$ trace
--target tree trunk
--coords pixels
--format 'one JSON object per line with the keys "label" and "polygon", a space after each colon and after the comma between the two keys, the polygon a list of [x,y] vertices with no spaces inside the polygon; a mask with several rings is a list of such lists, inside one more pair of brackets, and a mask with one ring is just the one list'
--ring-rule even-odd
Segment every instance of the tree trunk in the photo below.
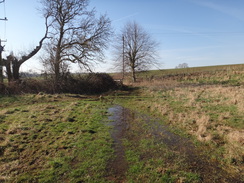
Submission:
{"label": "tree trunk", "polygon": [[[3,61],[2,61],[2,50],[0,50],[0,83],[3,83]],[[0,43],[0,49],[3,49]],[[1,42],[0,42],[1,43]]]}
{"label": "tree trunk", "polygon": [[135,61],[133,60],[131,60],[130,63],[132,75],[132,81],[135,82],[136,82],[136,76],[135,65]]}
{"label": "tree trunk", "polygon": [[13,78],[14,81],[19,81],[20,77],[19,72],[20,67],[22,63],[18,62],[17,58],[16,60],[14,60],[12,64]]}
{"label": "tree trunk", "polygon": [[132,81],[135,82],[136,82],[136,74],[134,68],[132,71]]}
{"label": "tree trunk", "polygon": [[55,69],[54,67],[55,73],[55,83],[56,81],[57,85],[60,80],[60,66],[59,62],[55,62],[54,65]]}
{"label": "tree trunk", "polygon": [[7,75],[8,79],[8,82],[11,82],[13,79],[13,77],[11,69],[11,59],[10,61],[8,57],[5,64],[6,68]]}

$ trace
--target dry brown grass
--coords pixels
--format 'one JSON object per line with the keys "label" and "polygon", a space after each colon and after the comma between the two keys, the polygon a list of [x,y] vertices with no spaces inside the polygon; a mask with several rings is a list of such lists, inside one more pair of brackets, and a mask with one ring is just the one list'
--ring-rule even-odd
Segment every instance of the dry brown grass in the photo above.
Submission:
{"label": "dry brown grass", "polygon": [[[148,87],[144,90],[144,94],[153,98],[145,104],[150,106],[151,111],[158,111],[162,116],[166,117],[168,123],[170,124],[186,130],[190,134],[196,137],[200,141],[214,146],[216,153],[220,156],[217,158],[224,158],[229,166],[234,166],[237,172],[242,172],[243,168],[244,152],[244,94],[244,87],[240,86],[231,86],[209,85],[195,86],[191,85],[187,86],[179,86],[179,84],[167,81],[166,83],[155,82],[157,85]],[[162,88],[159,86],[167,86]]]}
{"label": "dry brown grass", "polygon": [[125,85],[133,85],[135,87],[146,87],[150,89],[151,90],[168,89],[174,88],[175,87],[179,85],[179,82],[178,82],[174,80],[168,79],[170,80],[164,80],[163,82],[160,80],[145,80],[141,82],[132,83],[128,81],[125,81]]}
{"label": "dry brown grass", "polygon": [[229,167],[233,166],[238,173],[243,173],[244,168],[243,164],[244,160],[244,73],[244,65],[236,65],[232,66],[212,67],[168,70],[142,72],[138,74],[138,83],[130,83],[128,79],[127,83],[133,86],[140,87],[147,100],[135,104],[141,104],[142,108],[158,114],[164,117],[166,122],[173,126],[183,129],[189,134],[202,143],[211,147],[211,153],[213,157],[223,161],[223,163]]}

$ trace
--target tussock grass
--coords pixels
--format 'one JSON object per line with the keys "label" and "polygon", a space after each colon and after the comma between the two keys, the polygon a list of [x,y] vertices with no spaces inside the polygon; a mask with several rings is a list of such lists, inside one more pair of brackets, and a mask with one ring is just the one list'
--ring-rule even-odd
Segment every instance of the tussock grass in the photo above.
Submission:
{"label": "tussock grass", "polygon": [[[146,105],[151,112],[157,111],[158,114],[166,118],[167,123],[185,130],[190,134],[196,137],[200,141],[210,145],[219,156],[215,156],[219,159],[230,166],[234,166],[238,171],[242,170],[243,155],[244,149],[243,150],[244,141],[244,117],[243,110],[244,96],[243,98],[244,88],[237,87],[205,86],[200,86],[198,87],[180,87],[167,91],[145,91],[145,95],[153,95],[153,99],[146,101],[140,105]],[[233,96],[237,96],[236,100]]]}
{"label": "tussock grass", "polygon": [[217,159],[222,162],[223,166],[231,171],[243,174],[244,142],[244,84],[244,64],[239,65],[223,66],[197,68],[177,69],[171,70],[151,71],[138,73],[138,82],[130,85],[141,88],[138,93],[141,99],[133,98],[130,101],[130,106],[137,106],[137,109],[148,112],[164,119],[166,123],[183,130],[189,135],[201,142],[202,145],[206,146],[213,159]]}

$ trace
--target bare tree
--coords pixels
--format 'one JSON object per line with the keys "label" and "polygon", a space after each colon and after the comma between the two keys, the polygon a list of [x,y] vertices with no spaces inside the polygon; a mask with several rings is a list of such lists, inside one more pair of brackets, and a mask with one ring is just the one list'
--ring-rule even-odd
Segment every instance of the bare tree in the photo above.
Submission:
{"label": "bare tree", "polygon": [[156,41],[152,40],[151,36],[137,23],[135,22],[130,22],[126,23],[120,34],[117,36],[115,46],[114,44],[115,52],[116,62],[118,66],[124,70],[129,70],[131,73],[132,79],[134,83],[136,80],[136,72],[139,71],[146,70],[153,66],[158,64],[157,61],[158,56],[157,52],[157,48],[158,44]]}
{"label": "bare tree", "polygon": [[43,45],[44,40],[48,38],[48,32],[49,26],[47,20],[48,22],[48,16],[50,15],[46,15],[45,18],[45,25],[46,29],[45,33],[43,37],[39,42],[38,46],[36,46],[33,50],[28,53],[23,55],[19,58],[15,57],[12,51],[9,56],[6,57],[8,58],[3,60],[3,64],[6,68],[6,72],[8,77],[8,81],[17,81],[20,79],[20,75],[19,71],[22,64],[31,58],[38,53],[41,49]]}
{"label": "bare tree", "polygon": [[56,82],[60,80],[60,70],[63,63],[66,62],[78,63],[82,67],[88,70],[91,70],[91,66],[95,61],[101,61],[103,57],[103,51],[107,46],[108,41],[111,34],[111,23],[109,19],[106,15],[102,15],[98,18],[96,18],[94,9],[90,10],[87,10],[89,0],[42,0],[41,2],[43,6],[42,12],[44,16],[50,15],[49,22],[52,26],[49,36],[52,37],[49,44],[49,49],[52,51],[47,54],[50,56],[49,61],[52,66],[54,70]]}

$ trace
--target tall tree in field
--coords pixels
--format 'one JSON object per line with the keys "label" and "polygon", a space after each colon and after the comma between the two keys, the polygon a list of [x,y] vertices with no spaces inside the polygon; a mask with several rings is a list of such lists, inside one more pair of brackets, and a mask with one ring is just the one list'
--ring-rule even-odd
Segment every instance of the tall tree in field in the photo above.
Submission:
{"label": "tall tree in field", "polygon": [[47,58],[52,66],[55,76],[56,81],[59,81],[61,78],[61,67],[67,63],[78,63],[82,67],[88,70],[90,70],[92,64],[96,61],[101,61],[103,57],[103,52],[106,47],[110,37],[111,33],[111,23],[109,19],[106,15],[101,15],[98,19],[95,15],[95,9],[89,10],[87,9],[89,2],[88,0],[42,0],[41,2],[43,7],[42,12],[44,16],[49,15],[49,22],[51,25],[51,30],[48,37],[51,37],[50,42],[48,45],[49,50],[47,54]]}
{"label": "tall tree in field", "polygon": [[136,80],[136,72],[139,71],[145,70],[153,66],[153,65],[157,65],[157,56],[158,58],[157,49],[158,43],[151,38],[151,37],[138,23],[134,22],[130,22],[126,23],[120,34],[117,36],[115,45],[114,45],[116,57],[116,62],[118,62],[121,69],[122,67],[124,71],[128,70],[131,72],[131,76],[134,83]]}

